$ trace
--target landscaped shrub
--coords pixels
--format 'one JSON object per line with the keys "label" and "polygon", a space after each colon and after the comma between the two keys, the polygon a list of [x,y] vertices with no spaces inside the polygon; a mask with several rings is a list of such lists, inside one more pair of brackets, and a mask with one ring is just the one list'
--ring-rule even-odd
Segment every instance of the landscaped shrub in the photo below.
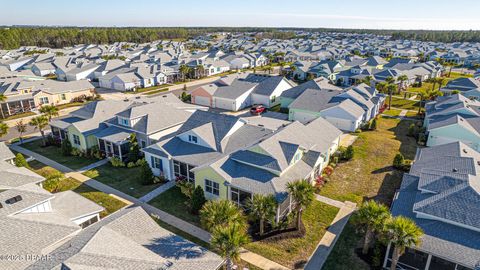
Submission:
{"label": "landscaped shrub", "polygon": [[398,153],[395,157],[393,162],[393,166],[398,169],[403,169],[404,163],[404,156],[400,153]]}
{"label": "landscaped shrub", "polygon": [[132,162],[128,162],[127,165],[128,168],[132,168],[136,166],[136,163]]}
{"label": "landscaped shrub", "polygon": [[376,130],[377,128],[377,120],[375,117],[371,122],[370,126],[370,130]]}
{"label": "landscaped shrub", "polygon": [[323,173],[327,175],[328,176],[330,176],[333,172],[334,170],[332,166],[328,166],[324,168]]}
{"label": "landscaped shrub", "polygon": [[347,147],[346,150],[343,155],[343,159],[346,160],[351,160],[354,156],[354,149],[352,145],[351,145]]}
{"label": "landscaped shrub", "polygon": [[112,157],[110,160],[111,165],[114,167],[125,167],[125,163],[121,161],[122,160],[117,157]]}
{"label": "landscaped shrub", "polygon": [[72,151],[72,146],[69,140],[68,139],[64,139],[61,144],[61,149],[62,155],[66,156],[70,156]]}
{"label": "landscaped shrub", "polygon": [[27,169],[29,165],[28,164],[25,158],[21,153],[17,153],[15,157],[14,162],[17,167],[27,167]]}
{"label": "landscaped shrub", "polygon": [[416,127],[414,123],[410,124],[410,125],[408,129],[407,135],[411,137],[414,137],[416,132]]}
{"label": "landscaped shrub", "polygon": [[101,152],[98,146],[92,146],[88,151],[88,157],[91,158],[102,159],[103,157]]}
{"label": "landscaped shrub", "polygon": [[152,171],[150,167],[147,162],[143,161],[140,167],[141,168],[140,172],[141,180],[143,185],[150,185],[154,183],[154,176]]}
{"label": "landscaped shrub", "polygon": [[194,191],[192,195],[191,202],[191,211],[192,213],[197,215],[205,203],[206,201],[203,189],[199,186],[197,186]]}
{"label": "landscaped shrub", "polygon": [[135,133],[131,133],[129,139],[129,143],[130,147],[128,155],[128,160],[132,162],[136,162],[139,160],[140,156],[140,149],[137,138]]}
{"label": "landscaped shrub", "polygon": [[61,172],[57,171],[56,171],[47,176],[46,175],[46,179],[42,184],[43,188],[49,191],[50,192],[54,193],[58,191],[59,183],[65,178],[63,174]]}

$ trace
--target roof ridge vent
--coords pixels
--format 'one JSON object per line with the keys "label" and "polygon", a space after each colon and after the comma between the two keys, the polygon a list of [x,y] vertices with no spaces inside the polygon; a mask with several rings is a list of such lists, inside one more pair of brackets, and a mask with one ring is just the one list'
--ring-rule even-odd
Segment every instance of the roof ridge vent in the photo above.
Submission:
{"label": "roof ridge vent", "polygon": [[8,204],[13,204],[17,202],[22,201],[23,199],[21,195],[17,195],[17,196],[11,198],[5,201]]}
{"label": "roof ridge vent", "polygon": [[456,172],[454,173],[458,172],[458,169],[456,168],[454,168],[453,167],[452,172]]}

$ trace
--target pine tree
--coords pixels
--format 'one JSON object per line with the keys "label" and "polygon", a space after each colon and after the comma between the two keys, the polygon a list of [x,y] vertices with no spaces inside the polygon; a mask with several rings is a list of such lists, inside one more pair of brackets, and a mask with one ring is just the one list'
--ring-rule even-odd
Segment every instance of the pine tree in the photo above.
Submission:
{"label": "pine tree", "polygon": [[15,158],[14,162],[17,167],[27,167],[29,166],[25,158],[21,153],[17,153],[16,157]]}
{"label": "pine tree", "polygon": [[202,187],[198,186],[197,186],[194,191],[191,200],[191,212],[194,214],[198,214],[201,208],[202,208],[206,201]]}
{"label": "pine tree", "polygon": [[146,161],[143,161],[140,167],[141,171],[140,169],[141,180],[143,185],[149,185],[153,184],[154,180],[154,176],[152,171],[150,167]]}

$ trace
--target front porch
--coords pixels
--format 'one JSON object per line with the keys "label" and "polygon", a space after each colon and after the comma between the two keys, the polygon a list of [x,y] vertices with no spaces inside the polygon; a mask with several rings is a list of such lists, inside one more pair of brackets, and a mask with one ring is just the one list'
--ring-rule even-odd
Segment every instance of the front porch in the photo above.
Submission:
{"label": "front porch", "polygon": [[95,134],[100,152],[104,154],[108,158],[116,157],[123,161],[124,161],[128,158],[128,154],[130,150],[130,144],[129,142],[130,132],[120,128],[113,126],[111,126]]}
{"label": "front porch", "polygon": [[33,98],[31,99],[27,99],[15,101],[8,101],[0,104],[0,115],[2,118],[6,118],[6,117],[18,114],[31,111],[31,110],[35,109],[35,103]]}
{"label": "front porch", "polygon": [[[461,265],[421,251],[413,249],[407,248],[404,254],[400,258],[400,259],[396,269],[414,270],[474,270],[472,269]],[[393,251],[393,247],[389,244],[387,248],[387,255],[384,260],[383,267],[389,269],[391,262],[391,258]]]}

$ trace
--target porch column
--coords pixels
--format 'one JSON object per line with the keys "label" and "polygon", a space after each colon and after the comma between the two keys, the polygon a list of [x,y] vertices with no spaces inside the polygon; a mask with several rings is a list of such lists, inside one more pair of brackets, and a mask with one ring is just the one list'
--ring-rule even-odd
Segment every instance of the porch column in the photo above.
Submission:
{"label": "porch column", "polygon": [[429,270],[430,265],[431,263],[432,255],[430,254],[428,254],[427,262],[426,263],[425,270]]}
{"label": "porch column", "polygon": [[123,160],[122,157],[121,145],[116,145],[119,151],[119,156],[120,160]]}
{"label": "porch column", "polygon": [[391,243],[389,243],[387,247],[386,253],[383,265],[383,268],[386,268],[387,266],[388,261],[389,253],[391,247]]}

